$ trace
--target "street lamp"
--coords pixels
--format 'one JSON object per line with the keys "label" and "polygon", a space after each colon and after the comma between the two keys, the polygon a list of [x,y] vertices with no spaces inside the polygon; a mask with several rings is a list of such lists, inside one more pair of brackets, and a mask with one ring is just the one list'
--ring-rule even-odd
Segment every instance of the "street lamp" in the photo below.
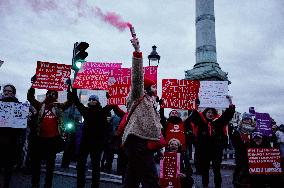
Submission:
{"label": "street lamp", "polygon": [[152,45],[152,53],[151,51],[150,55],[148,55],[149,62],[149,66],[151,66],[151,62],[156,64],[152,65],[154,66],[158,66],[160,58],[160,56],[157,52],[156,49],[158,48],[154,45],[153,47]]}

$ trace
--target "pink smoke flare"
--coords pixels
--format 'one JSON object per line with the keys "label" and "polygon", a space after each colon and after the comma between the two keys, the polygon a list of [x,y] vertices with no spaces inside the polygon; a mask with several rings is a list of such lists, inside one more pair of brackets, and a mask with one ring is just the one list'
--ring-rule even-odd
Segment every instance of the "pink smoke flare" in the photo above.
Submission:
{"label": "pink smoke flare", "polygon": [[30,0],[26,2],[29,3],[31,5],[33,10],[38,13],[41,11],[47,10],[48,11],[53,10],[58,8],[58,7],[55,1],[53,0],[47,0],[43,1],[39,0]]}
{"label": "pink smoke flare", "polygon": [[108,23],[115,27],[119,30],[122,31],[126,29],[126,28],[130,28],[131,27],[131,23],[123,21],[122,20],[121,16],[114,12],[108,12],[104,14],[100,8],[96,7],[95,6],[94,12],[95,10],[96,15],[98,15],[103,21]]}

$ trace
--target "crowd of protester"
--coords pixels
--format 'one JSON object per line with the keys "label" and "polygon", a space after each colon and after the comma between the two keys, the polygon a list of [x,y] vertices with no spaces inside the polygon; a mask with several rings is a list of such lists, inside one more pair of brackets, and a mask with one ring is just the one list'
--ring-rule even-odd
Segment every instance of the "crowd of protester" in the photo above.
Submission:
{"label": "crowd of protester", "polygon": [[[65,129],[63,123],[63,112],[74,103],[84,120],[81,133],[77,156],[77,188],[85,188],[86,178],[85,174],[87,159],[90,154],[92,169],[92,188],[99,188],[100,170],[111,174],[114,158],[114,154],[118,154],[117,165],[117,174],[122,175],[125,188],[145,187],[159,188],[159,177],[156,165],[163,157],[164,152],[171,152],[180,154],[180,172],[177,177],[181,187],[191,187],[195,184],[192,176],[193,172],[191,164],[192,154],[192,145],[195,149],[194,162],[196,174],[201,175],[203,188],[209,186],[209,171],[211,165],[214,173],[214,186],[218,188],[222,185],[221,167],[223,151],[227,144],[229,138],[235,152],[235,165],[232,184],[236,187],[277,187],[283,177],[275,175],[253,175],[249,173],[249,165],[247,153],[247,148],[279,148],[281,156],[281,167],[284,171],[284,125],[277,126],[274,121],[271,126],[273,133],[271,137],[266,137],[257,129],[253,115],[249,113],[244,113],[237,127],[230,127],[229,136],[227,130],[228,126],[234,115],[235,109],[230,96],[226,96],[230,106],[221,114],[214,108],[206,108],[202,111],[190,110],[186,119],[182,120],[180,112],[176,110],[171,111],[168,118],[165,117],[164,108],[158,105],[163,104],[163,100],[157,97],[157,89],[154,81],[143,76],[143,63],[138,40],[132,39],[132,44],[134,48],[132,64],[132,78],[131,89],[127,102],[127,112],[114,105],[108,105],[102,107],[98,96],[94,95],[90,96],[86,107],[78,99],[76,88],[68,91],[66,103],[57,103],[58,95],[57,91],[47,90],[45,100],[41,103],[35,99],[35,88],[30,88],[27,94],[27,98],[31,105],[28,120],[28,125],[26,129],[0,128],[0,163],[3,168],[4,179],[4,187],[8,188],[14,167],[24,168],[30,170],[32,176],[31,187],[35,188],[39,187],[41,166],[42,160],[46,162],[45,188],[52,188],[56,154],[64,150]],[[10,84],[4,86],[0,102],[9,102],[20,103],[16,97],[16,88]],[[110,115],[111,109],[116,114]]]}

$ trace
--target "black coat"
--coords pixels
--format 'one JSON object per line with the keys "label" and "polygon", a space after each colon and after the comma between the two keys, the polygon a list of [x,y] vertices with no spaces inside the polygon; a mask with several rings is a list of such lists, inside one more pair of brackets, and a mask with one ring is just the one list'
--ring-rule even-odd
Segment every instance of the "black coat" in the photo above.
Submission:
{"label": "black coat", "polygon": [[109,115],[112,108],[109,106],[102,107],[99,105],[92,107],[86,107],[79,101],[78,97],[75,97],[74,101],[77,108],[84,119],[84,124],[82,130],[82,139],[86,141],[91,144],[95,144],[95,146],[103,146],[106,142],[107,136],[109,129],[109,123],[107,122],[107,118]]}

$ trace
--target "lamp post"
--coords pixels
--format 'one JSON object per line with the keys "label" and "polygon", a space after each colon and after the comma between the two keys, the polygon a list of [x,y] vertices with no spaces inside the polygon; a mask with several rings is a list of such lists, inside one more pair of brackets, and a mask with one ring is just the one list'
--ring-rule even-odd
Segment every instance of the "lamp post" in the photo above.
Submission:
{"label": "lamp post", "polygon": [[150,65],[151,67],[151,62],[153,63],[152,65],[154,66],[158,66],[159,64],[160,56],[157,52],[156,49],[158,48],[154,45],[153,47],[152,45],[152,52],[151,52],[149,56],[148,54],[149,63],[149,67]]}

